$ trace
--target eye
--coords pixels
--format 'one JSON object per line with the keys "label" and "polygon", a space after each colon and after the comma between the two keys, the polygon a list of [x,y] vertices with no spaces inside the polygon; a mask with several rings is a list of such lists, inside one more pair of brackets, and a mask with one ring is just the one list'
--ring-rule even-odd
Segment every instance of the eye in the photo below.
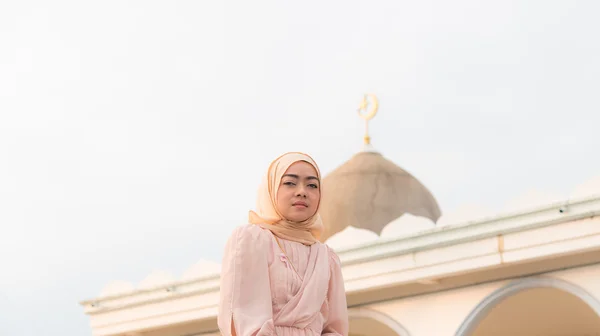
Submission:
{"label": "eye", "polygon": [[309,187],[317,189],[318,187],[318,185],[316,184],[309,184]]}
{"label": "eye", "polygon": [[287,181],[283,183],[284,185],[291,186],[295,186],[295,183],[290,181]]}

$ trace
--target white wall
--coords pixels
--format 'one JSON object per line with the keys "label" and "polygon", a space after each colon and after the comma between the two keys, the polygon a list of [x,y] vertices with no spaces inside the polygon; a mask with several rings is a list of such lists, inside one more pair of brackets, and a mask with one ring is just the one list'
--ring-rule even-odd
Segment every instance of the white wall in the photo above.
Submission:
{"label": "white wall", "polygon": [[[506,280],[424,295],[370,305],[364,307],[373,310],[378,311],[391,317],[397,321],[409,332],[411,336],[454,335],[464,321],[480,302],[497,290],[505,286],[515,280]],[[563,280],[582,289],[600,301],[600,264],[589,266],[579,267],[561,271],[547,273],[541,276]]]}

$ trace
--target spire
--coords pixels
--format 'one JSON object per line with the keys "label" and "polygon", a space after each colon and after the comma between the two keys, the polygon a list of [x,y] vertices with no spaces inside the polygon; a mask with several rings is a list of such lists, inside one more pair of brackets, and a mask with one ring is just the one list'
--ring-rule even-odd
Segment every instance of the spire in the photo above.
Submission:
{"label": "spire", "polygon": [[364,146],[364,151],[375,151],[371,144],[371,139],[369,135],[369,122],[376,114],[378,110],[379,104],[377,97],[373,94],[365,94],[359,106],[358,113],[361,118],[365,120],[365,125]]}

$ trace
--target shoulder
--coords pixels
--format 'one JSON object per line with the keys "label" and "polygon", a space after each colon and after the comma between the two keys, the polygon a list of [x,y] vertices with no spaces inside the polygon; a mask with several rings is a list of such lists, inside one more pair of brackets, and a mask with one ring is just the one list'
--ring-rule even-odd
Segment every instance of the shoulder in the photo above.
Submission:
{"label": "shoulder", "polygon": [[250,224],[244,224],[246,225],[239,226],[234,229],[230,237],[239,240],[243,239],[258,240],[270,240],[270,234],[268,230],[264,229],[258,225]]}
{"label": "shoulder", "polygon": [[331,266],[331,268],[341,268],[341,262],[339,257],[335,251],[330,247],[328,245],[324,244],[326,247],[328,251],[328,255],[330,260]]}
{"label": "shoulder", "polygon": [[228,239],[223,254],[223,263],[225,271],[222,270],[222,274],[238,267],[242,267],[242,269],[256,269],[256,272],[262,272],[261,267],[272,264],[274,258],[274,254],[271,241],[270,232],[268,232],[257,225],[244,225],[235,228]]}
{"label": "shoulder", "polygon": [[264,250],[269,249],[271,242],[271,235],[269,231],[257,225],[251,224],[248,224],[239,226],[234,229],[229,238],[229,243],[239,250],[249,249],[253,251],[258,250]]}

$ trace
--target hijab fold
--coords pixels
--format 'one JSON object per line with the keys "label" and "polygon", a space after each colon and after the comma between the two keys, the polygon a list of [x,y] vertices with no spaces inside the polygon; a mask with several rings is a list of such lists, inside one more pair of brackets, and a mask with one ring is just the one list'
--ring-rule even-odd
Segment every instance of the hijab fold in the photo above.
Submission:
{"label": "hijab fold", "polygon": [[276,236],[287,240],[299,242],[306,245],[312,245],[318,241],[323,231],[323,224],[318,212],[320,204],[320,200],[314,215],[303,221],[299,222],[290,221],[282,216],[277,209],[277,193],[282,177],[290,166],[295,163],[301,161],[307,162],[313,166],[317,173],[317,178],[321,179],[320,171],[315,161],[307,154],[296,152],[289,152],[279,157],[271,163],[267,172],[264,176],[258,192],[256,211],[249,211],[249,223],[258,225],[269,230]]}

